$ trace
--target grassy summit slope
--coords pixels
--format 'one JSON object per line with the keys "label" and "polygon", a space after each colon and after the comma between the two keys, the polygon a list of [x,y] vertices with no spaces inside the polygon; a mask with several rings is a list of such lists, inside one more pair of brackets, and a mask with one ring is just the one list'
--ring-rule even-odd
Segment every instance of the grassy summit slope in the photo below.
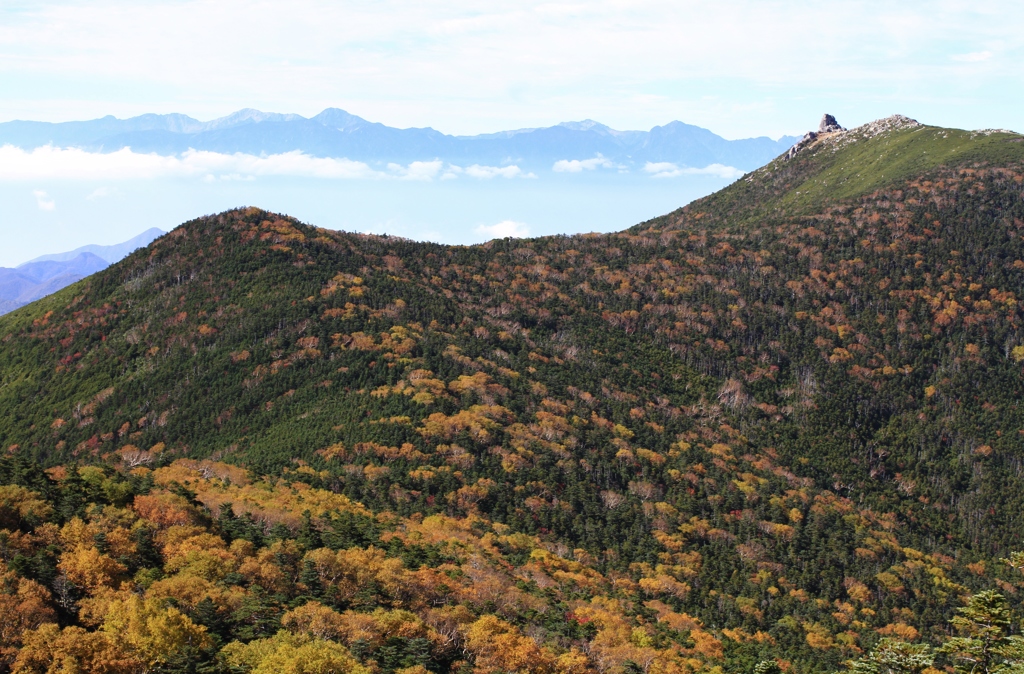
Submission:
{"label": "grassy summit slope", "polygon": [[[537,672],[747,670],[759,659],[778,656],[803,672],[837,667],[887,635],[926,641],[940,640],[961,597],[980,588],[1024,589],[1020,576],[1000,562],[1024,532],[1022,365],[1024,361],[1024,145],[1016,134],[976,134],[916,125],[897,119],[818,138],[714,195],[622,233],[490,242],[477,247],[450,247],[322,230],[254,208],[192,220],[104,272],[0,319],[0,443],[11,455],[0,474],[55,500],[49,522],[67,529],[59,540],[25,520],[17,573],[54,585],[66,558],[84,544],[76,516],[115,541],[114,516],[88,503],[126,509],[124,519],[156,530],[152,554],[124,553],[124,592],[172,598],[222,639],[248,642],[283,626],[303,634],[302,623],[279,618],[314,596],[356,621],[376,608],[411,610],[439,641],[418,656],[393,656],[339,635],[359,660],[390,672],[419,663],[436,672],[517,670],[515,658],[489,651],[497,619],[536,648]],[[352,594],[339,580],[312,576],[321,546],[364,550],[384,545],[409,575],[375,577],[372,593]],[[155,514],[149,499],[183,499],[208,548],[248,536],[260,573],[238,552],[218,573],[183,561],[182,522]],[[60,621],[94,627],[105,620],[103,590],[83,585],[59,609]],[[80,503],[63,500],[77,474],[95,486]],[[251,602],[279,617],[255,630]],[[29,462],[64,467],[34,482]],[[109,464],[101,475],[72,463]],[[215,604],[199,611],[197,591]]]}
{"label": "grassy summit slope", "polygon": [[827,201],[850,200],[955,166],[970,168],[1016,165],[1024,160],[1024,136],[1004,131],[967,131],[922,125],[903,116],[893,116],[843,132],[825,134],[798,144],[792,157],[783,155],[728,187],[687,207],[689,211],[699,210],[707,215],[727,218],[732,226],[783,213],[798,215],[806,210],[813,211]]}
{"label": "grassy summit slope", "polygon": [[968,166],[975,163],[998,166],[1020,161],[1024,156],[1021,135],[1002,132],[974,132],[925,126],[904,126],[895,120],[889,123],[874,124],[820,140],[810,150],[806,161],[822,160],[822,170],[797,187],[783,202],[806,205],[825,199],[845,199],[860,196],[950,166]]}

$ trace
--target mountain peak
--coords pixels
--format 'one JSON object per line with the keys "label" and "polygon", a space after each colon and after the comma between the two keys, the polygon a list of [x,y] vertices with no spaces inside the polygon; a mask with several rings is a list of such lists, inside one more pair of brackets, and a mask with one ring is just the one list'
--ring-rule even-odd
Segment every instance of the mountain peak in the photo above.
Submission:
{"label": "mountain peak", "polygon": [[339,108],[335,108],[331,107],[324,110],[310,119],[329,127],[335,128],[339,130],[347,130],[369,122],[362,118]]}
{"label": "mountain peak", "polygon": [[602,131],[610,131],[611,129],[605,125],[591,119],[587,119],[580,121],[572,121],[560,123],[556,126],[576,131],[586,131],[594,129]]}
{"label": "mountain peak", "polygon": [[1013,132],[971,131],[925,125],[904,115],[892,115],[844,131],[820,133],[812,131],[783,155],[720,192],[687,206],[691,209],[707,209],[706,203],[731,204],[730,216],[735,223],[761,217],[765,213],[796,213],[829,202],[854,199],[918,179],[930,180],[939,175],[953,175],[962,168],[984,166],[1024,167],[1024,137]]}
{"label": "mountain peak", "polygon": [[218,118],[210,121],[205,124],[206,129],[210,130],[215,129],[228,128],[244,124],[267,122],[285,122],[306,119],[299,115],[290,113],[270,113],[251,108],[244,108],[224,117]]}
{"label": "mountain peak", "polygon": [[878,119],[856,128],[854,131],[866,133],[870,136],[874,136],[887,131],[919,127],[923,126],[916,120],[900,114],[896,114],[884,118]]}
{"label": "mountain peak", "polygon": [[841,139],[842,143],[851,142],[860,138],[871,138],[885,132],[912,128],[922,126],[919,122],[911,118],[898,114],[876,120],[860,126],[850,131],[840,125],[833,115],[825,113],[821,120],[817,131],[808,131],[799,142],[794,145],[783,155],[783,159],[788,161],[807,148],[819,141],[840,142],[835,139]]}

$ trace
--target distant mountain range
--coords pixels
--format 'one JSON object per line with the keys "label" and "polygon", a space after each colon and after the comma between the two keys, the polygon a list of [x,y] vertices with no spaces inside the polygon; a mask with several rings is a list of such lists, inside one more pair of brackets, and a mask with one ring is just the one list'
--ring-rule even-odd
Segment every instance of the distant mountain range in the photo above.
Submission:
{"label": "distant mountain range", "polygon": [[122,259],[135,250],[145,246],[163,234],[163,230],[152,228],[123,243],[108,246],[88,245],[69,252],[42,256],[14,268],[0,268],[0,314],[6,313],[53,293]]}
{"label": "distant mountain range", "polygon": [[727,140],[703,128],[676,121],[644,131],[620,131],[591,120],[567,122],[550,127],[512,130],[472,136],[453,136],[428,128],[399,129],[366,120],[338,108],[329,108],[312,118],[247,109],[205,123],[182,114],[148,114],[123,120],[110,116],[95,120],[57,123],[26,121],[0,122],[0,145],[8,144],[27,149],[50,145],[110,153],[128,147],[139,153],[177,154],[192,149],[222,153],[275,154],[298,150],[316,157],[345,158],[367,162],[404,162],[439,159],[458,164],[519,165],[524,168],[548,169],[561,160],[584,160],[602,156],[604,168],[642,167],[649,163],[669,162],[680,166],[702,168],[716,163],[748,171],[759,167],[790,148],[799,138],[793,137]]}
{"label": "distant mountain range", "polygon": [[144,247],[166,232],[154,227],[120,244],[106,245],[87,245],[68,252],[45,255],[35,258],[19,266],[18,269],[23,269],[36,263],[47,262],[68,262],[78,258],[81,254],[87,253],[100,258],[108,264],[112,264],[122,259],[139,248]]}

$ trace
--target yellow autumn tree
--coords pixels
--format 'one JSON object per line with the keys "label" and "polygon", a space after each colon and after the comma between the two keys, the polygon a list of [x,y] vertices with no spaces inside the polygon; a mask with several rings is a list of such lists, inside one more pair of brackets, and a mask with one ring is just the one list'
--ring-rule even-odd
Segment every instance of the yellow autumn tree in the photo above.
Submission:
{"label": "yellow autumn tree", "polygon": [[244,589],[236,586],[232,587],[225,587],[221,584],[216,584],[204,579],[193,576],[183,575],[175,575],[152,583],[146,593],[147,598],[173,599],[183,610],[190,611],[195,610],[199,603],[208,597],[216,605],[228,611],[238,609],[245,595]]}
{"label": "yellow autumn tree", "polygon": [[45,623],[55,620],[56,615],[49,604],[50,594],[48,590],[37,582],[19,577],[0,561],[0,667],[10,667],[22,643],[22,636],[26,631],[35,629]]}
{"label": "yellow autumn tree", "polygon": [[594,674],[595,670],[589,658],[581,651],[574,647],[570,650],[558,656],[555,665],[555,671],[559,674]]}
{"label": "yellow autumn tree", "polygon": [[370,674],[370,670],[359,663],[344,646],[334,642],[313,637],[307,634],[294,634],[287,631],[280,631],[275,636],[246,643],[232,642],[221,651],[229,665],[251,674]]}
{"label": "yellow autumn tree", "polygon": [[396,597],[402,595],[407,581],[408,572],[404,569],[401,559],[388,558],[383,550],[373,547],[365,549],[355,548],[335,552],[327,548],[323,548],[311,551],[305,555],[304,560],[312,564],[324,586],[333,588],[339,598],[349,599],[357,594],[362,588],[375,581],[387,594]]}
{"label": "yellow autumn tree", "polygon": [[90,632],[74,625],[61,629],[56,623],[46,623],[35,629],[24,633],[22,646],[11,668],[12,674],[61,674],[65,673],[116,674],[137,674],[143,667],[143,663],[125,649],[118,638],[105,632]]}
{"label": "yellow autumn tree", "polygon": [[113,587],[118,579],[126,572],[126,567],[107,555],[100,552],[95,546],[79,545],[61,555],[58,565],[58,570],[64,573],[74,585],[84,589],[91,594],[102,587]]}
{"label": "yellow autumn tree", "polygon": [[200,648],[207,646],[209,642],[205,627],[195,624],[184,614],[160,600],[150,598],[145,600],[134,595],[126,599],[113,601],[108,608],[101,630],[119,640],[142,661],[148,664],[163,662],[170,656],[188,646]]}
{"label": "yellow autumn tree", "polygon": [[470,625],[466,631],[466,641],[468,649],[476,655],[475,674],[494,674],[498,672],[513,672],[525,674],[549,674],[555,670],[555,659],[549,651],[540,647],[531,639],[521,634],[516,627],[492,615],[486,615]]}
{"label": "yellow autumn tree", "polygon": [[310,601],[305,604],[284,614],[281,621],[282,625],[294,633],[299,634],[305,633],[319,639],[337,639],[344,629],[344,619],[342,615],[317,601]]}
{"label": "yellow autumn tree", "polygon": [[23,523],[33,524],[44,521],[52,511],[51,506],[43,499],[41,495],[24,487],[15,485],[2,485],[0,489],[0,528],[11,529],[16,529]]}

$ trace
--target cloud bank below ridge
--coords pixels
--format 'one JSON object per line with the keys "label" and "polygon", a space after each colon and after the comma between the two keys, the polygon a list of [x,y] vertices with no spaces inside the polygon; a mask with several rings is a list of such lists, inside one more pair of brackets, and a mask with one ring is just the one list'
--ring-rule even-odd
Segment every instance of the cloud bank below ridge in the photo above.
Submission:
{"label": "cloud bank below ridge", "polygon": [[259,177],[296,177],[341,180],[366,179],[397,179],[427,181],[438,179],[452,179],[463,175],[480,180],[537,177],[513,165],[497,167],[476,164],[466,167],[446,163],[440,160],[412,162],[406,165],[389,163],[384,170],[376,169],[364,162],[341,158],[315,157],[297,150],[267,155],[189,150],[179,155],[161,155],[154,153],[139,153],[126,148],[110,153],[92,152],[76,148],[41,147],[28,151],[8,144],[0,147],[0,181],[54,180],[136,180],[170,178],[198,178],[206,180],[244,180]]}
{"label": "cloud bank below ridge", "polygon": [[[294,177],[337,180],[395,179],[417,181],[450,180],[464,176],[478,180],[538,178],[533,172],[526,172],[517,165],[493,166],[474,164],[464,167],[439,160],[411,162],[407,164],[389,163],[382,170],[367,163],[343,158],[315,157],[298,150],[268,155],[225,153],[191,149],[178,155],[136,152],[127,147],[113,152],[93,152],[77,148],[62,148],[49,145],[28,150],[4,144],[0,149],[0,181],[74,180],[109,181],[173,178],[196,178],[208,181],[251,180],[260,177]],[[729,180],[741,177],[745,172],[734,167],[716,163],[703,168],[683,167],[671,162],[647,162],[642,170],[655,178],[668,178],[686,175],[710,175]],[[602,168],[625,172],[625,168],[599,155],[588,159],[558,160],[551,166],[554,173],[575,174]]]}

